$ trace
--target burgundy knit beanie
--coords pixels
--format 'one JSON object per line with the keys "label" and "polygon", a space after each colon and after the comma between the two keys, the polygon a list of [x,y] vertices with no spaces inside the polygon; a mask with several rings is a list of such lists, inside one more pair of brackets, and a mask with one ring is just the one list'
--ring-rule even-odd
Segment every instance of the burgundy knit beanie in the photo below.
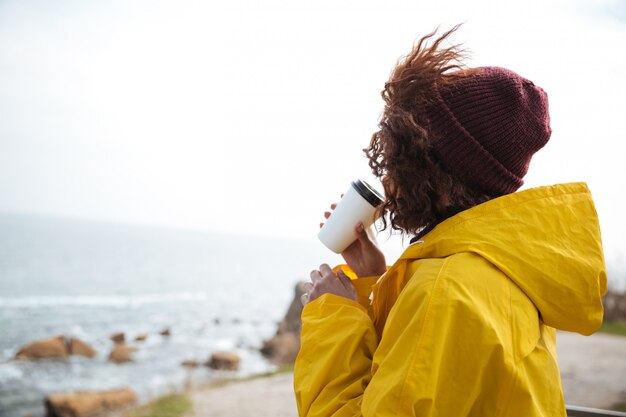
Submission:
{"label": "burgundy knit beanie", "polygon": [[514,192],[521,186],[533,154],[544,146],[550,138],[551,133],[547,94],[530,81],[507,69],[496,67],[480,67],[461,73],[459,77],[452,77],[450,82],[435,85],[434,99],[425,114],[432,140],[433,151],[440,162],[448,172],[477,190],[493,195],[502,195]]}

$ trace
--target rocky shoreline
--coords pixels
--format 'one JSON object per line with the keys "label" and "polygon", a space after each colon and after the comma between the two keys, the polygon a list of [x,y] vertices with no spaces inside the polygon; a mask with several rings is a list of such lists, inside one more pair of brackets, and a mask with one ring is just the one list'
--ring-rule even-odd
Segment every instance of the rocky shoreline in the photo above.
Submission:
{"label": "rocky shoreline", "polygon": [[[622,358],[626,348],[626,337],[597,334],[590,337],[585,337],[571,333],[559,332],[557,347],[566,402],[574,405],[610,409],[626,405],[626,383],[623,377],[626,373],[626,361]],[[43,399],[49,417],[88,417],[98,414],[116,412],[134,406],[138,401],[138,394],[126,386],[115,389],[96,391],[55,392]],[[259,350],[268,360],[277,365],[293,364],[299,349],[300,319],[302,306],[299,300],[304,290],[302,282],[295,286],[293,299],[282,321],[278,323],[275,335],[263,343]],[[31,342],[19,349],[14,360],[38,361],[75,355],[93,358],[97,353],[95,349],[79,339],[60,335]],[[154,335],[146,333],[136,336],[132,345],[126,344],[126,335],[121,332],[110,335],[109,340],[113,343],[108,358],[109,363],[120,364],[133,361],[133,353],[139,350],[141,343],[151,337],[169,338],[172,329],[166,328]],[[234,352],[216,351],[211,353],[205,362],[194,359],[181,361],[181,366],[191,369],[203,366],[219,371],[235,371],[239,369],[241,358]],[[265,381],[269,385],[281,384],[282,400],[274,399],[284,405],[280,415],[294,415],[295,406],[291,383],[288,376]],[[607,296],[607,318],[622,320],[626,317],[626,296],[617,296],[610,292]],[[197,399],[197,416],[222,415],[209,412],[205,400]],[[198,392],[213,398],[212,387],[189,391],[192,398],[200,398]],[[230,395],[237,395],[237,388],[229,388]],[[212,403],[216,410],[223,409],[222,405]],[[248,390],[246,395],[257,395]]]}
{"label": "rocky shoreline", "polygon": [[[138,403],[139,395],[130,387],[119,387],[114,389],[100,390],[86,390],[50,393],[42,400],[45,405],[46,415],[50,417],[85,417],[127,409]],[[303,290],[302,282],[295,286],[294,297],[283,320],[278,323],[276,334],[256,349],[269,361],[277,365],[293,363],[299,349],[300,319],[302,306],[299,300]],[[81,356],[91,359],[99,353],[93,347],[78,338],[61,335],[51,337],[35,340],[18,349],[14,360],[38,363],[49,360],[63,360],[71,356]],[[122,332],[116,332],[107,337],[112,344],[106,359],[113,365],[136,361],[134,354],[141,349],[141,344],[151,337],[169,338],[173,332],[170,328],[166,328],[155,334],[143,333],[136,336],[131,344],[127,343],[127,335]],[[192,358],[182,361],[179,365],[190,370],[204,366],[214,371],[229,373],[240,369],[241,358],[235,352],[223,351],[207,352],[208,357],[205,361]]]}
{"label": "rocky shoreline", "polygon": [[[127,386],[114,389],[104,390],[86,390],[66,392],[55,392],[48,395],[43,399],[47,417],[86,417],[110,413],[130,408],[138,403],[138,394],[132,389]],[[52,337],[35,340],[20,348],[15,355],[15,361],[30,361],[35,363],[48,360],[66,359],[70,356],[82,356],[88,358],[93,358],[98,354],[94,348],[78,338],[60,335]],[[185,360],[180,365],[189,368],[194,368],[202,365],[217,371],[238,371],[241,359],[236,353],[216,351],[210,354],[209,358],[204,363],[194,360]],[[141,347],[126,344],[126,335],[122,332],[113,333],[109,338],[113,345],[108,356],[108,362],[115,364],[121,364],[134,361],[133,353],[138,351]],[[160,337],[169,337],[172,331],[168,328],[159,332]],[[143,334],[135,338],[135,342],[143,342],[148,338],[148,334]]]}

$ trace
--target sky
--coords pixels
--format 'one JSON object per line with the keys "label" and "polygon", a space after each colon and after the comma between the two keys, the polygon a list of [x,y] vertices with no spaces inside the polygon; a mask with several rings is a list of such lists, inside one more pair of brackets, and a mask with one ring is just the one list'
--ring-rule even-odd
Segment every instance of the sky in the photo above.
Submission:
{"label": "sky", "polygon": [[376,128],[383,105],[379,94],[395,64],[421,36],[440,26],[443,30],[464,21],[452,40],[472,51],[468,66],[493,65],[508,67],[544,88],[549,94],[553,134],[550,143],[534,157],[524,188],[563,182],[586,181],[592,190],[600,217],[607,259],[626,259],[625,218],[624,110],[626,106],[626,1],[523,1],[286,1],[56,1],[0,0],[0,211],[40,213],[101,220],[314,239],[323,212],[358,177],[375,183],[362,152]]}

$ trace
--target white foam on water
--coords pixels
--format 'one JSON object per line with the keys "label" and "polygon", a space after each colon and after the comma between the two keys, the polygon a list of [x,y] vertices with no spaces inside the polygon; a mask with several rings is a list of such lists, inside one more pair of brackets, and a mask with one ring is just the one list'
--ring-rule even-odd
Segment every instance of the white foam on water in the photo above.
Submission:
{"label": "white foam on water", "polygon": [[18,379],[22,378],[24,374],[22,370],[14,363],[0,363],[0,383],[6,382],[14,379]]}
{"label": "white foam on water", "polygon": [[203,301],[208,299],[207,293],[202,292],[183,292],[179,293],[153,294],[123,295],[63,295],[41,296],[9,297],[0,297],[0,308],[29,308],[52,307],[77,306],[114,306],[127,307],[140,306],[149,304],[168,303],[186,302],[193,301]]}

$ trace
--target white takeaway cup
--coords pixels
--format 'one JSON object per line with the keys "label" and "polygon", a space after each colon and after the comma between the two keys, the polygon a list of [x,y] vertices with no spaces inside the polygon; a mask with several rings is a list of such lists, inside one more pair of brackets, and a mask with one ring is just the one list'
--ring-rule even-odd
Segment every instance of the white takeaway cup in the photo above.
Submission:
{"label": "white takeaway cup", "polygon": [[355,228],[361,222],[365,228],[369,227],[376,221],[376,209],[383,201],[383,197],[372,187],[363,180],[357,180],[352,182],[350,187],[339,202],[319,232],[318,237],[325,246],[336,253],[341,253],[352,243],[357,239]]}

